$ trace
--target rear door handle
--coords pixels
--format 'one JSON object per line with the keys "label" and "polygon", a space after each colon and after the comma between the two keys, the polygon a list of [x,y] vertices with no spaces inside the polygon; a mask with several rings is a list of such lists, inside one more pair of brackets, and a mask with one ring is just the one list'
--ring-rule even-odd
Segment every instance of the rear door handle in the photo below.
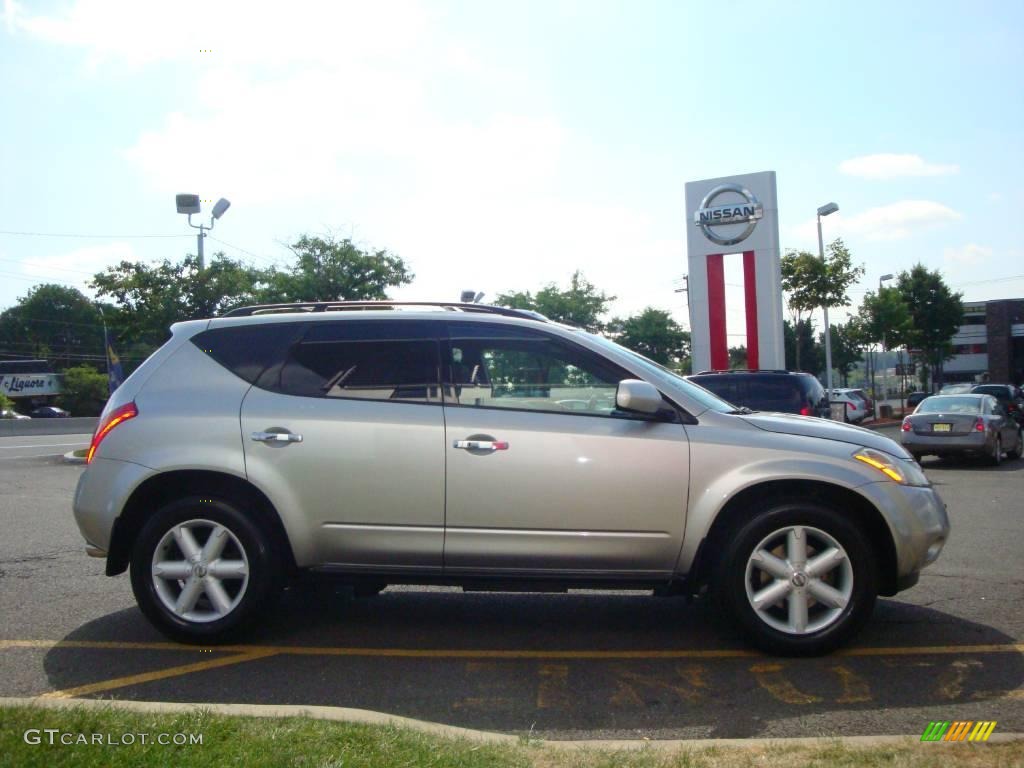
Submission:
{"label": "rear door handle", "polygon": [[301,434],[296,434],[288,432],[254,432],[250,435],[252,440],[262,442],[272,442],[295,443],[302,442],[303,438]]}
{"label": "rear door handle", "polygon": [[508,450],[510,444],[506,441],[480,440],[456,440],[453,444],[454,448],[458,449],[488,451]]}

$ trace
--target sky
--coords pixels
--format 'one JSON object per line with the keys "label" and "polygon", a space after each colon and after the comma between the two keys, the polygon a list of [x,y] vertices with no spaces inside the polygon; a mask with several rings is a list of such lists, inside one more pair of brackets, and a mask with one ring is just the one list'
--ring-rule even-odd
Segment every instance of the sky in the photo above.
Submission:
{"label": "sky", "polygon": [[[924,263],[970,300],[1024,297],[1024,238],[1016,234],[1024,159],[1024,2],[659,2],[434,0],[399,2],[114,1],[38,2],[3,0],[0,38],[0,310],[41,282],[62,282],[85,290],[90,274],[122,260],[177,260],[195,251],[195,233],[173,207],[175,193],[193,192],[209,203],[226,196],[233,204],[206,240],[206,248],[261,266],[291,263],[286,244],[305,234],[329,233],[402,256],[417,278],[391,295],[402,300],[455,300],[464,288],[496,294],[566,283],[576,269],[615,300],[617,316],[657,306],[687,324],[686,294],[675,292],[686,270],[684,187],[686,181],[767,170],[777,172],[781,247],[817,251],[814,210],[832,200],[841,210],[824,220],[826,242],[841,235],[866,273],[851,295],[854,306],[881,276]],[[739,261],[727,266],[730,342],[743,343]]]}

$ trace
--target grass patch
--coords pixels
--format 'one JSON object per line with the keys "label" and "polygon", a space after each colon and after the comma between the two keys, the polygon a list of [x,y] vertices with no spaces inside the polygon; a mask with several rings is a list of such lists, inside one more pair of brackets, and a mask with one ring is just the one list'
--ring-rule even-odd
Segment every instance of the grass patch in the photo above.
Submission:
{"label": "grass patch", "polygon": [[[243,766],[250,768],[286,766],[320,768],[396,768],[402,766],[485,768],[714,768],[746,765],[752,768],[844,767],[929,768],[933,766],[1011,766],[1024,764],[1024,743],[996,744],[909,744],[868,748],[847,747],[837,742],[808,747],[780,746],[761,748],[646,749],[629,751],[561,749],[541,743],[487,744],[475,741],[437,737],[404,728],[355,724],[300,718],[253,718],[220,716],[201,709],[181,714],[154,714],[79,707],[55,710],[26,706],[0,707],[0,766],[112,766]],[[57,734],[51,747],[46,729],[56,729],[72,742],[96,733],[120,743],[115,745],[81,744],[61,745]],[[155,744],[159,734],[202,734],[202,745]],[[30,728],[38,731],[39,744],[28,744],[25,737]],[[147,734],[149,743],[143,745],[140,734]]]}

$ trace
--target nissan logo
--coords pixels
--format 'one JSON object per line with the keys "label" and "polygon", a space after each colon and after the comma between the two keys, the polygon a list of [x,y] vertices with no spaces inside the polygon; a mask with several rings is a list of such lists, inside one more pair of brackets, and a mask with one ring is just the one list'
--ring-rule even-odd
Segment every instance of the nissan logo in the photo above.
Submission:
{"label": "nissan logo", "polygon": [[[750,190],[738,184],[728,183],[714,187],[703,199],[698,210],[694,214],[694,222],[709,240],[720,245],[733,245],[741,242],[751,235],[755,228],[758,220],[763,217],[763,206]],[[721,195],[728,192],[738,194],[744,200],[715,206],[713,202]],[[742,231],[731,236],[714,231],[720,227],[731,227],[746,224]]]}

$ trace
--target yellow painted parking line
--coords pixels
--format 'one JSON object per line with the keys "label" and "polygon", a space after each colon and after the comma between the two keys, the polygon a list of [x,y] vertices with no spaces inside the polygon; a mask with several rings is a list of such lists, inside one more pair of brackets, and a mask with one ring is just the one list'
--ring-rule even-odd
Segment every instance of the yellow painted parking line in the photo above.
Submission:
{"label": "yellow painted parking line", "polygon": [[82,696],[189,674],[196,672],[242,663],[275,655],[273,652],[252,652],[239,654],[133,675],[120,677],[98,682],[50,692],[36,697],[43,699],[62,699]]}
{"label": "yellow painted parking line", "polygon": [[[705,659],[764,658],[764,654],[743,649],[601,650],[464,649],[431,649],[315,646],[234,645],[202,646],[162,642],[47,640],[0,640],[0,650],[19,648],[50,649],[54,648],[116,650],[159,650],[188,652],[315,656],[334,656],[443,659],[576,659],[580,660],[665,659]],[[1024,654],[1024,643],[997,644],[876,647],[855,647],[836,651],[834,657],[856,657],[1018,653]]]}

